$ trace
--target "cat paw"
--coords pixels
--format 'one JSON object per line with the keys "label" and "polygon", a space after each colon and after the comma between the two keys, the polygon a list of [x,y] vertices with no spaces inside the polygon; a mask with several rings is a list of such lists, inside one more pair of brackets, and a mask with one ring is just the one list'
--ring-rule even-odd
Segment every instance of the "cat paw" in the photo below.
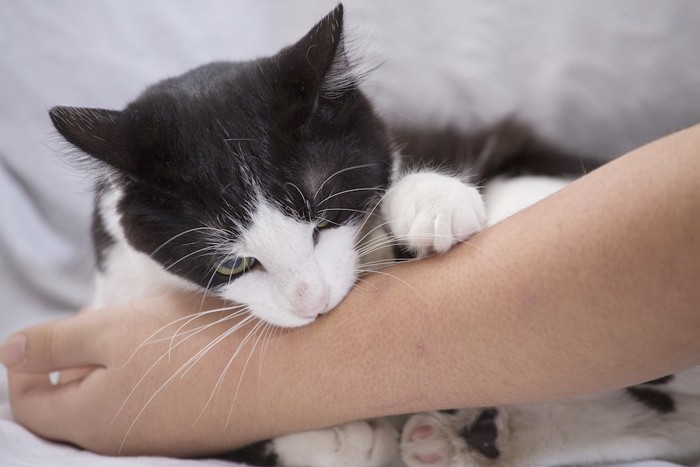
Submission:
{"label": "cat paw", "polygon": [[503,461],[499,445],[503,444],[504,418],[497,409],[485,409],[483,410],[460,410],[453,413],[435,412],[416,414],[409,419],[403,429],[400,446],[402,460],[409,467],[448,467],[452,466],[475,467],[506,465]]}
{"label": "cat paw", "polygon": [[398,434],[388,421],[381,419],[369,421],[357,421],[331,428],[289,435],[273,439],[273,450],[277,455],[279,464],[286,467],[355,467],[359,466],[368,467],[382,467],[387,465],[398,455]]}
{"label": "cat paw", "polygon": [[423,257],[432,253],[444,253],[456,243],[466,239],[483,228],[487,222],[484,204],[481,196],[476,188],[456,178],[432,172],[422,172],[406,175],[391,187],[386,194],[381,206],[383,217],[396,240],[418,256]]}

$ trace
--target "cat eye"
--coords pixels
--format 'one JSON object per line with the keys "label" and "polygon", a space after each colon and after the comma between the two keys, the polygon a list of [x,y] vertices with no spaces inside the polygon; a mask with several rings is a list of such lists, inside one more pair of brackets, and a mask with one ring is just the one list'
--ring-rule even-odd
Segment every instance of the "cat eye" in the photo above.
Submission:
{"label": "cat eye", "polygon": [[331,227],[331,223],[327,220],[322,220],[316,224],[316,229],[320,230],[325,229]]}
{"label": "cat eye", "polygon": [[256,258],[248,257],[238,257],[227,260],[217,266],[216,273],[226,276],[234,276],[242,274],[251,269],[257,262]]}

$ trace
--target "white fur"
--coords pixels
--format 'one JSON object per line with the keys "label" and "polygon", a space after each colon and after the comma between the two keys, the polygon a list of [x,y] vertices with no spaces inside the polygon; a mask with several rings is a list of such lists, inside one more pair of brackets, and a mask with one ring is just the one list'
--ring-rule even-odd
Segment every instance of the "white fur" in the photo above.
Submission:
{"label": "white fur", "polygon": [[355,238],[360,226],[347,225],[321,231],[316,246],[313,239],[314,224],[293,219],[266,203],[260,203],[250,228],[241,234],[241,239],[230,255],[256,258],[264,268],[251,271],[234,280],[222,289],[221,296],[226,299],[247,305],[251,313],[266,321],[282,327],[294,327],[308,324],[319,315],[329,311],[339,303],[355,282],[358,257],[354,248]]}
{"label": "white fur", "polygon": [[92,307],[99,308],[109,304],[125,303],[140,298],[175,291],[193,291],[198,289],[197,285],[167,271],[158,263],[147,255],[133,248],[126,240],[117,209],[117,205],[123,194],[120,189],[108,188],[101,195],[98,208],[102,217],[106,231],[115,239],[115,243],[108,251],[104,263],[104,271],[96,273],[95,282],[95,291],[92,302]]}
{"label": "white fur", "polygon": [[569,180],[542,176],[524,176],[510,179],[498,178],[487,184],[484,190],[484,198],[488,215],[488,224],[493,225],[559,190],[568,184]]}
{"label": "white fur", "polygon": [[283,436],[275,439],[273,443],[282,465],[289,467],[379,467],[385,466],[395,458],[398,452],[397,431],[385,420],[380,419],[374,422],[358,421],[327,429]]}
{"label": "white fur", "polygon": [[418,172],[406,175],[392,185],[386,194],[381,206],[382,214],[388,225],[389,229],[399,242],[406,245],[421,257],[434,252],[443,253],[456,243],[465,239],[481,230],[486,225],[486,214],[483,201],[477,189],[454,177],[432,172]]}

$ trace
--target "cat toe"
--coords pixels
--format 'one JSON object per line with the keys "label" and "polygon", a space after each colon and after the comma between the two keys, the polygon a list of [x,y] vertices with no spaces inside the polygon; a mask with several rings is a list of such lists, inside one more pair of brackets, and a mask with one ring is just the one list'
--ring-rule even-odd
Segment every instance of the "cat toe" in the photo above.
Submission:
{"label": "cat toe", "polygon": [[450,430],[445,420],[441,419],[439,414],[419,414],[411,417],[403,429],[400,446],[402,460],[409,467],[446,467],[451,465],[455,455],[450,434]]}
{"label": "cat toe", "polygon": [[454,244],[464,240],[481,230],[486,224],[486,215],[483,201],[477,189],[456,178],[436,173],[424,172],[406,175],[389,190],[382,204],[382,212],[391,232],[396,239],[419,257],[434,253],[442,253],[450,249]]}

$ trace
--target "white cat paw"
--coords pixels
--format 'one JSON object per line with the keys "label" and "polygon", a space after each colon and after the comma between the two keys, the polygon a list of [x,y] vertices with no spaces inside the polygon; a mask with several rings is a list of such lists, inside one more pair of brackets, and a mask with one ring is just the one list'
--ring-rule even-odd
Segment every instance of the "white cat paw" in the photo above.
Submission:
{"label": "white cat paw", "polygon": [[359,466],[368,467],[383,467],[387,465],[398,455],[398,432],[384,419],[369,421],[358,421],[326,429],[289,435],[273,439],[274,450],[278,457],[279,463],[286,467],[355,467]]}
{"label": "white cat paw", "polygon": [[455,439],[454,434],[447,421],[440,414],[426,413],[412,416],[404,427],[401,439],[401,458],[408,467],[447,467],[452,465],[456,452],[459,446]]}
{"label": "white cat paw", "polygon": [[432,172],[421,172],[406,175],[391,187],[385,196],[381,206],[383,217],[396,240],[420,257],[433,253],[442,253],[448,250],[455,244],[466,239],[483,228],[487,222],[484,204],[481,196],[476,188],[456,178]]}
{"label": "white cat paw", "polygon": [[456,466],[465,467],[502,466],[509,465],[503,458],[499,446],[503,444],[504,419],[497,409],[486,409],[482,410],[458,410],[454,415],[441,412],[432,412],[413,415],[403,427],[400,446],[402,460],[409,467],[451,467]]}

